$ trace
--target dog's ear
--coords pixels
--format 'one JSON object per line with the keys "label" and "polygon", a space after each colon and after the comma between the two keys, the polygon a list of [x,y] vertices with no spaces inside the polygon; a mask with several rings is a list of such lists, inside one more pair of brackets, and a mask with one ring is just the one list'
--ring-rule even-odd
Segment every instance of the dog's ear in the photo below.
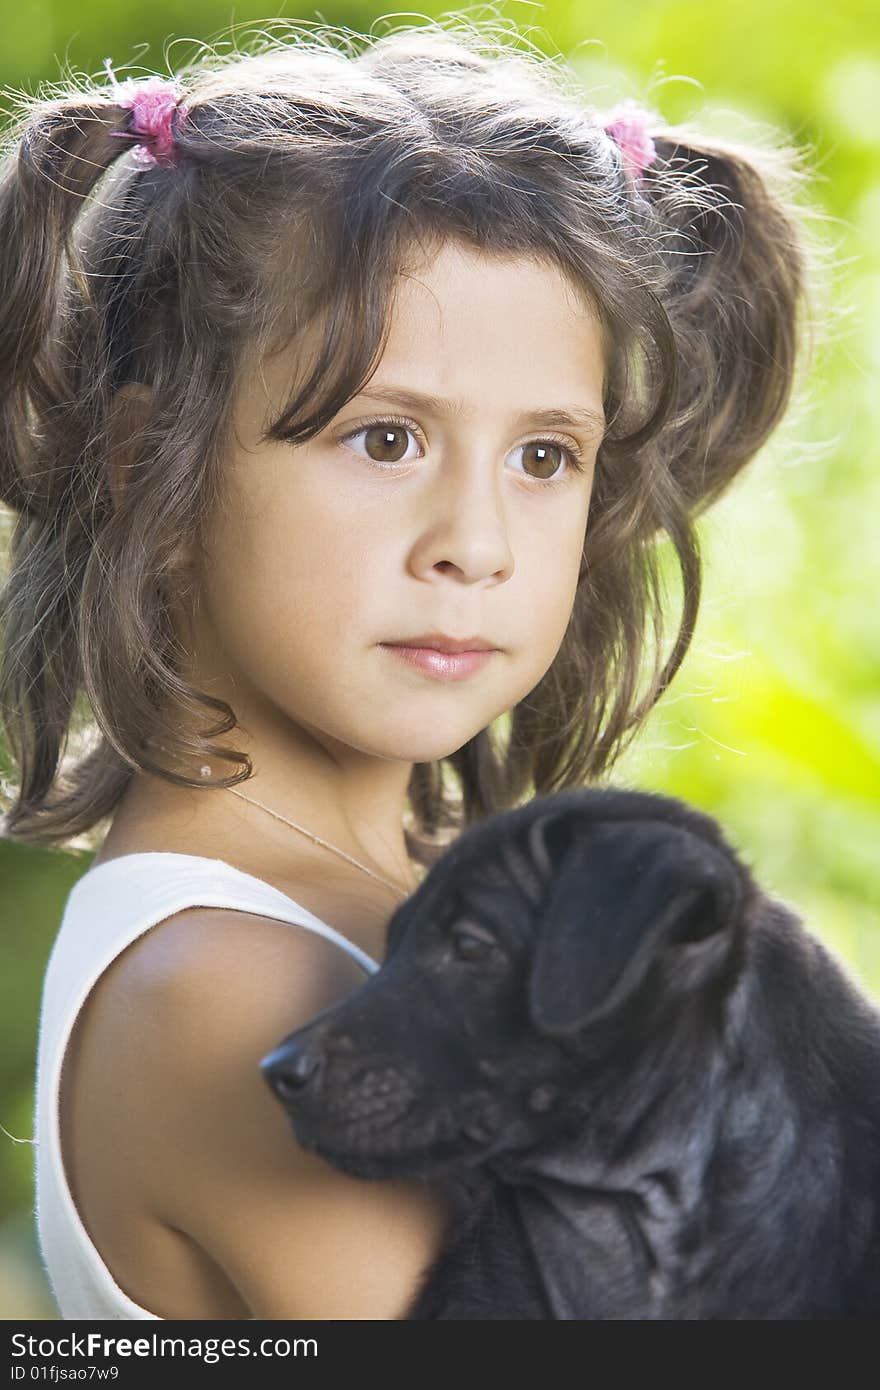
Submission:
{"label": "dog's ear", "polygon": [[556,878],[541,920],[528,986],[529,1011],[536,1028],[544,1034],[567,1036],[618,1009],[642,983],[651,965],[663,954],[669,969],[664,978],[673,989],[700,987],[725,962],[741,916],[745,875],[730,854],[672,823],[646,820],[573,826],[574,817],[564,815],[544,824],[540,834],[549,862],[555,863]]}

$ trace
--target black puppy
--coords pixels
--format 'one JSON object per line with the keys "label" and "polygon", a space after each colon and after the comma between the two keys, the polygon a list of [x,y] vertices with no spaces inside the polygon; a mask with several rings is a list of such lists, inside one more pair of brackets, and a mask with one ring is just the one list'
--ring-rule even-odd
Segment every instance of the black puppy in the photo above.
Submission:
{"label": "black puppy", "polygon": [[457,1206],[451,1241],[426,1275],[409,1319],[870,1319],[880,1314],[880,1013],[788,907],[763,893],[712,818],[667,795],[586,788],[543,797],[474,825],[453,844],[390,921],[386,962],[364,985],[285,1039],[260,1065],[289,1114],[297,1140],[349,1174],[369,1178],[420,1176],[446,1185]]}

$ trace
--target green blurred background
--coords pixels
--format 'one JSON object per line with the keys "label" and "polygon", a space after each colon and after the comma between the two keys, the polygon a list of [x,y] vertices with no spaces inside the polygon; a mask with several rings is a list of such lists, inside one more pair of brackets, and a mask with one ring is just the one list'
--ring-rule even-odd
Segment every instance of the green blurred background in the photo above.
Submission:
{"label": "green blurred background", "polygon": [[[833,321],[810,372],[803,407],[793,412],[730,493],[699,525],[706,570],[703,606],[693,646],[666,698],[615,771],[615,779],[678,794],[717,816],[766,889],[793,905],[873,996],[880,1000],[880,693],[880,271],[880,13],[875,0],[841,0],[833,9],[819,0],[648,0],[533,4],[511,2],[463,11],[518,30],[537,48],[566,56],[583,80],[590,101],[604,109],[625,96],[643,97],[671,123],[686,120],[742,139],[763,126],[811,149],[815,178],[808,198],[823,214],[817,230],[834,261]],[[90,853],[35,850],[0,841],[0,1123],[9,1135],[0,1132],[0,1317],[57,1317],[37,1255],[33,1217],[31,1123],[41,978],[69,889],[90,863]],[[195,58],[199,40],[227,44],[232,23],[238,48],[277,17],[382,33],[445,11],[392,12],[370,4],[325,4],[320,11],[283,4],[268,14],[260,5],[153,0],[149,7],[120,6],[105,0],[31,0],[27,6],[4,5],[0,84],[30,92],[74,69],[103,82],[102,61],[163,73]],[[4,776],[12,770],[1,746]]]}

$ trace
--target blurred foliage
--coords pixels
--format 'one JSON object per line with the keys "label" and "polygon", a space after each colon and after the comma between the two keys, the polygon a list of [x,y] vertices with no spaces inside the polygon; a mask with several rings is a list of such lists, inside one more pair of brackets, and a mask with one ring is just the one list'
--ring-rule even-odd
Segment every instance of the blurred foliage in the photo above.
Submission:
{"label": "blurred foliage", "polygon": [[[671,122],[696,121],[714,133],[737,132],[744,117],[811,149],[816,178],[810,200],[827,214],[823,234],[836,260],[834,298],[845,310],[818,354],[807,391],[807,409],[793,412],[733,490],[699,525],[706,570],[703,606],[694,644],[675,682],[633,748],[619,761],[614,779],[678,794],[718,817],[765,887],[793,905],[875,997],[880,997],[880,608],[880,471],[878,467],[880,335],[880,13],[875,0],[843,0],[833,8],[816,0],[698,0],[536,4],[515,2],[466,10],[466,16],[518,28],[536,48],[568,58],[599,108],[628,95],[646,99]],[[238,44],[273,25],[258,6],[155,0],[147,12],[96,0],[32,0],[28,7],[5,6],[0,84],[28,92],[73,70],[101,78],[103,59],[111,56],[117,75],[174,69],[196,56],[199,39],[228,46],[228,25],[235,23]],[[68,891],[90,859],[0,843],[0,1043],[0,1122],[16,1139],[30,1138],[34,1064],[42,974]],[[32,1147],[0,1135],[0,1317],[56,1316],[37,1260],[32,1218]],[[418,21],[418,15],[347,3],[312,11],[283,5],[275,16],[378,32]]]}

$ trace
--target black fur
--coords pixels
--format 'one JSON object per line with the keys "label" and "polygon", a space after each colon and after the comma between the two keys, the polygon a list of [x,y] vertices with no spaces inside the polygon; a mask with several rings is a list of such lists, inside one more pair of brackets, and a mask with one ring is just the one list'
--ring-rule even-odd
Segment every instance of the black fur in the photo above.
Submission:
{"label": "black fur", "polygon": [[671,797],[619,789],[585,789],[544,796],[465,831],[391,920],[383,967],[351,995],[287,1037],[261,1064],[301,1143],[349,1174],[370,1178],[418,1176],[444,1185],[456,1202],[452,1238],[425,1278],[409,1319],[869,1319],[880,1315],[880,1013],[788,906],[765,895],[712,818]]}

